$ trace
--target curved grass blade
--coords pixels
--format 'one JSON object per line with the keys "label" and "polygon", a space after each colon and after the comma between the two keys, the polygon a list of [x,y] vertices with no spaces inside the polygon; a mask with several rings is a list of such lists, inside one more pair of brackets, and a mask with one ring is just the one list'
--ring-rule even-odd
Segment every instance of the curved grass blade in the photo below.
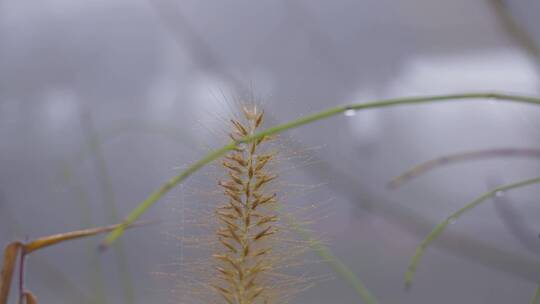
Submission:
{"label": "curved grass blade", "polygon": [[371,293],[354,272],[345,264],[334,255],[329,248],[313,237],[310,232],[300,226],[292,215],[287,214],[287,220],[289,224],[294,230],[298,234],[305,240],[309,242],[311,249],[326,262],[331,266],[334,271],[350,285],[361,299],[367,304],[377,304],[378,302],[376,298]]}
{"label": "curved grass blade", "polygon": [[408,105],[440,102],[454,100],[479,99],[504,100],[521,103],[540,105],[540,98],[505,94],[491,93],[468,93],[462,94],[433,96],[390,99],[359,104],[354,104],[335,107],[324,111],[302,117],[296,120],[266,129],[251,136],[248,136],[239,141],[230,143],[216,150],[210,152],[204,157],[189,167],[179,175],[171,179],[154,192],[143,201],[127,216],[122,225],[110,233],[106,238],[102,244],[103,248],[108,247],[120,237],[127,226],[135,221],[160,199],[169,191],[201,168],[212,162],[242,143],[248,143],[261,138],[279,133],[318,121],[326,119],[348,111],[359,111],[367,109],[380,108],[403,105]]}
{"label": "curved grass blade", "polygon": [[540,45],[538,45],[534,37],[531,33],[516,20],[510,10],[508,5],[507,0],[492,0],[488,2],[491,6],[499,21],[510,37],[522,48],[538,63],[540,60]]}
{"label": "curved grass blade", "polygon": [[540,177],[534,178],[496,187],[486,192],[455,212],[435,227],[416,249],[415,253],[411,260],[405,275],[405,284],[406,288],[410,288],[419,262],[426,249],[433,241],[439,237],[448,225],[466,212],[472,209],[494,196],[498,193],[527,186],[530,185],[540,183]]}
{"label": "curved grass blade", "polygon": [[389,188],[396,188],[404,184],[437,168],[456,163],[468,161],[481,160],[492,158],[515,157],[536,158],[540,158],[540,149],[534,148],[501,148],[497,149],[493,149],[470,151],[442,156],[419,164],[415,166],[411,169],[396,177],[388,184]]}

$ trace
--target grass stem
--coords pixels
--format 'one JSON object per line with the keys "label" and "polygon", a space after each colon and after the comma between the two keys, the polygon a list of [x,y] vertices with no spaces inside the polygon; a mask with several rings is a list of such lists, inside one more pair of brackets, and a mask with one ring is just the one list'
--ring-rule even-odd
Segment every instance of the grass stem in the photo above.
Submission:
{"label": "grass stem", "polygon": [[504,100],[519,103],[531,104],[540,106],[540,98],[516,95],[493,93],[487,92],[485,93],[470,93],[446,95],[389,99],[358,104],[353,104],[334,107],[324,111],[302,117],[296,120],[269,128],[250,136],[248,136],[237,142],[232,142],[216,150],[210,152],[204,157],[190,166],[185,171],[169,180],[156,191],[152,193],[133,210],[125,219],[121,225],[107,236],[102,244],[103,248],[109,246],[117,240],[123,233],[126,227],[135,221],[153,205],[173,188],[197,171],[208,164],[219,158],[236,147],[239,143],[248,143],[263,137],[276,134],[318,121],[326,119],[351,110],[359,111],[368,109],[381,108],[396,106],[435,103],[454,100],[469,100],[473,99],[488,100]]}

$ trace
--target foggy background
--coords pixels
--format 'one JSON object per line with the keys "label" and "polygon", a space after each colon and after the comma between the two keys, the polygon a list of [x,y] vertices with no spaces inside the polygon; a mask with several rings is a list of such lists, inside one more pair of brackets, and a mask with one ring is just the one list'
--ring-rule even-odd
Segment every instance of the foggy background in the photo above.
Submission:
{"label": "foggy background", "polygon": [[[318,1],[296,0],[250,1],[138,0],[90,1],[48,0],[1,0],[0,5],[0,243],[111,223],[123,217],[153,190],[208,151],[224,143],[222,121],[234,108],[234,101],[255,94],[274,124],[337,105],[393,97],[478,91],[502,91],[534,96],[540,95],[540,1],[529,0],[484,1],[456,0],[356,0]],[[347,266],[354,271],[381,303],[528,303],[540,278],[539,186],[530,186],[498,197],[466,214],[426,251],[410,292],[403,290],[403,275],[416,246],[438,222],[492,186],[538,176],[540,160],[532,158],[500,158],[453,165],[435,170],[392,192],[385,187],[389,180],[417,163],[448,154],[479,149],[539,147],[540,108],[528,105],[479,100],[364,111],[350,117],[339,117],[291,131],[287,135],[297,147],[310,147],[310,164],[299,164],[291,184],[319,186],[297,198],[302,203],[318,202],[325,214],[312,228]],[[179,227],[183,204],[192,201],[191,190],[205,185],[196,181],[209,174],[210,168],[173,191],[144,215],[144,219],[161,220],[160,224],[132,230],[122,238],[125,259],[119,260],[116,250],[97,255],[98,237],[59,245],[33,254],[28,260],[27,285],[43,303],[95,303],[100,296],[108,303],[130,303],[130,292],[137,303],[178,303],[169,290],[175,283],[153,274],[160,271],[173,272],[182,250],[168,234],[187,233]],[[332,275],[296,298],[292,303],[361,303],[354,290],[325,264],[316,264],[309,270],[312,275]]]}

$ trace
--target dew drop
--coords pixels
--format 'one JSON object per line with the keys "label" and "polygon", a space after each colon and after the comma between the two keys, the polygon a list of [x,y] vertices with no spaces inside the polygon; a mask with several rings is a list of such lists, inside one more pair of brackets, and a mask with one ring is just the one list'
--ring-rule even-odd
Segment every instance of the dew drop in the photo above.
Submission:
{"label": "dew drop", "polygon": [[344,114],[345,116],[350,117],[355,116],[356,114],[356,110],[352,109],[349,109],[345,111]]}
{"label": "dew drop", "polygon": [[449,222],[450,225],[452,225],[456,223],[457,221],[457,217],[451,217],[448,222]]}
{"label": "dew drop", "polygon": [[504,191],[500,190],[495,192],[495,197],[500,197],[504,196]]}

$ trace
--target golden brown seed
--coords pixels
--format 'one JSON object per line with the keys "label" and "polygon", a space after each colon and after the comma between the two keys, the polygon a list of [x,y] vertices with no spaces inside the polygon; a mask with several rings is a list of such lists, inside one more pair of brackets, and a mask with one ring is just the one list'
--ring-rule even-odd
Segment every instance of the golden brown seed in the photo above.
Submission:
{"label": "golden brown seed", "polygon": [[216,211],[216,214],[220,217],[227,218],[232,220],[236,220],[238,217],[234,214],[224,212],[220,211]]}
{"label": "golden brown seed", "polygon": [[217,232],[216,230],[216,235],[226,238],[231,238],[232,236],[231,234],[227,233],[228,232],[222,230],[218,230]]}
{"label": "golden brown seed", "polygon": [[217,285],[211,284],[211,286],[222,293],[229,295],[230,295],[230,293],[227,289]]}
{"label": "golden brown seed", "polygon": [[220,242],[226,247],[230,250],[235,253],[238,253],[238,250],[231,244],[227,242],[222,239],[220,239]]}
{"label": "golden brown seed", "polygon": [[236,213],[238,217],[243,217],[243,213],[241,208],[236,205],[231,205],[232,208]]}
{"label": "golden brown seed", "polygon": [[252,166],[249,166],[248,171],[248,177],[251,179],[254,175],[254,171]]}
{"label": "golden brown seed", "polygon": [[250,213],[252,218],[260,218],[265,216],[257,211],[253,210],[251,210]]}
{"label": "golden brown seed", "polygon": [[242,174],[243,172],[243,170],[239,167],[231,163],[224,161],[223,160],[222,165],[225,167],[239,174]]}
{"label": "golden brown seed", "polygon": [[221,267],[216,267],[217,270],[224,275],[230,277],[231,277],[235,274],[233,274],[228,270],[225,269]]}
{"label": "golden brown seed", "polygon": [[253,300],[260,295],[261,295],[261,294],[264,290],[263,286],[258,288],[254,289],[253,293],[249,296],[249,300],[251,301]]}
{"label": "golden brown seed", "polygon": [[213,257],[217,259],[227,263],[234,267],[239,275],[243,277],[243,272],[237,263],[227,255],[213,255]]}
{"label": "golden brown seed", "polygon": [[[241,142],[242,139],[243,138],[235,134],[231,133],[228,134],[232,141],[237,143]],[[235,147],[235,151],[240,152],[242,152],[244,148],[236,146],[238,147]]]}
{"label": "golden brown seed", "polygon": [[228,290],[222,287],[217,285],[211,284],[210,286],[220,293],[229,304],[234,304],[233,300],[233,296],[231,292]]}
{"label": "golden brown seed", "polygon": [[219,254],[215,254],[213,255],[212,256],[212,257],[218,260],[225,262],[229,262],[230,258],[228,256]]}
{"label": "golden brown seed", "polygon": [[255,281],[256,277],[252,277],[245,286],[246,287],[244,287],[246,291],[250,291],[248,290],[250,289],[255,285]]}
{"label": "golden brown seed", "polygon": [[262,186],[275,179],[276,177],[277,179],[277,175],[265,175],[258,179],[257,182],[254,187],[254,190],[259,190]]}
{"label": "golden brown seed", "polygon": [[275,153],[269,153],[265,154],[262,154],[257,156],[257,161],[261,161],[268,160],[274,157]]}
{"label": "golden brown seed", "polygon": [[261,239],[267,236],[271,235],[275,233],[275,231],[271,231],[272,226],[269,226],[255,235],[253,239],[256,241]]}
{"label": "golden brown seed", "polygon": [[264,111],[262,111],[256,116],[255,121],[255,126],[256,128],[260,127],[261,123],[262,125],[264,115]]}
{"label": "golden brown seed", "polygon": [[226,195],[228,196],[234,201],[238,203],[243,205],[242,199],[241,198],[239,194],[235,192],[229,191],[231,190],[226,189],[225,192]]}
{"label": "golden brown seed", "polygon": [[236,232],[235,231],[231,226],[228,226],[228,231],[230,232],[231,236],[237,243],[241,244],[243,243]]}
{"label": "golden brown seed", "polygon": [[242,155],[238,153],[231,153],[227,155],[224,157],[230,160],[235,162],[242,167],[246,166],[246,161],[244,160]]}
{"label": "golden brown seed", "polygon": [[263,205],[268,203],[275,202],[276,195],[274,192],[274,194],[267,196],[257,198],[253,204],[252,209],[254,209],[259,205]]}
{"label": "golden brown seed", "polygon": [[254,253],[253,254],[254,257],[258,257],[266,254],[270,252],[271,250],[271,248],[264,248],[259,250]]}
{"label": "golden brown seed", "polygon": [[234,267],[236,268],[238,274],[238,278],[240,281],[244,280],[245,275],[241,268],[238,266]]}
{"label": "golden brown seed", "polygon": [[238,176],[231,172],[228,172],[231,179],[233,181],[237,184],[239,185],[243,185],[243,183],[242,179]]}
{"label": "golden brown seed", "polygon": [[219,181],[218,184],[220,186],[233,192],[240,192],[240,190],[237,186],[237,185],[230,182]]}
{"label": "golden brown seed", "polygon": [[269,265],[265,265],[266,261],[267,260],[262,259],[258,261],[255,266],[251,267],[251,268],[247,274],[246,277],[254,277],[258,276],[258,274],[262,273],[268,270],[270,270],[273,268]]}
{"label": "golden brown seed", "polygon": [[224,223],[229,227],[234,230],[239,230],[239,227],[237,225],[226,218],[220,217],[217,218]]}
{"label": "golden brown seed", "polygon": [[251,188],[249,184],[248,183],[245,187],[244,191],[246,196],[246,197],[250,197],[251,193]]}
{"label": "golden brown seed", "polygon": [[266,164],[267,164],[270,159],[271,158],[265,158],[267,159],[259,160],[258,159],[257,164],[255,168],[255,171],[259,171],[263,169]]}
{"label": "golden brown seed", "polygon": [[246,136],[248,133],[247,129],[239,122],[235,120],[231,119],[231,121],[234,127],[235,127],[239,134]]}
{"label": "golden brown seed", "polygon": [[256,116],[257,110],[255,106],[253,109],[254,110],[250,110],[246,107],[243,107],[242,109],[247,120],[253,120]]}
{"label": "golden brown seed", "polygon": [[267,216],[260,219],[255,225],[256,226],[260,226],[264,224],[266,224],[272,222],[276,222],[278,219],[278,217],[274,215],[275,216]]}

